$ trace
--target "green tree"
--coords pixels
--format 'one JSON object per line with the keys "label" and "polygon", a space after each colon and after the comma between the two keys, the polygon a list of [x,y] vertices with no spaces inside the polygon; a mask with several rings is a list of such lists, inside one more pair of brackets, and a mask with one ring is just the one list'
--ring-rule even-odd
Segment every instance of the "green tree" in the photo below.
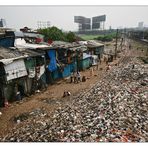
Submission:
{"label": "green tree", "polygon": [[63,30],[58,29],[58,28],[54,26],[52,27],[40,29],[37,31],[41,34],[44,35],[44,40],[47,41],[50,39],[50,40],[57,41],[64,41],[73,42],[77,40],[77,36],[72,32],[70,31],[67,33],[61,31]]}
{"label": "green tree", "polygon": [[73,32],[69,31],[66,35],[66,38],[68,42],[75,42],[76,40],[76,36]]}
{"label": "green tree", "polygon": [[54,41],[57,40],[55,41],[63,40],[61,41],[66,41],[66,37],[64,33],[63,34],[62,30],[58,29],[58,28],[54,26],[52,27],[41,29],[40,29],[37,31],[45,36],[44,38],[46,42],[47,41],[49,40],[49,39]]}

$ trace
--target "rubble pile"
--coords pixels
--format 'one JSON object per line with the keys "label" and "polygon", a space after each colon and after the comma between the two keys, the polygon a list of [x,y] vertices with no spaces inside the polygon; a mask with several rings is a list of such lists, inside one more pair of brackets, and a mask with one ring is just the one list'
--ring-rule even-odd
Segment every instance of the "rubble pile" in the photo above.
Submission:
{"label": "rubble pile", "polygon": [[84,93],[74,97],[71,101],[64,106],[60,107],[56,110],[51,118],[45,117],[41,119],[36,119],[28,121],[28,124],[24,123],[22,127],[18,128],[14,128],[9,134],[4,137],[0,139],[0,141],[12,141],[25,142],[29,141],[56,142],[148,142],[148,93],[147,89],[148,75],[148,67],[137,60],[139,59],[135,59],[131,59],[127,61],[125,60],[122,64],[115,68],[110,72],[100,81],[92,88],[88,91]]}

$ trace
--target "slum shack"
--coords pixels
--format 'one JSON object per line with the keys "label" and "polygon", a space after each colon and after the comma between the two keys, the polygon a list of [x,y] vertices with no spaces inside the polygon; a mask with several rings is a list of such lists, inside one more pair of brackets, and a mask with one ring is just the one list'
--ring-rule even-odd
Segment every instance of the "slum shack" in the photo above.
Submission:
{"label": "slum shack", "polygon": [[63,78],[70,76],[72,72],[76,71],[77,69],[77,58],[76,60],[77,52],[77,48],[80,46],[76,43],[71,43],[58,41],[54,41],[52,44],[52,45],[56,50],[56,55],[57,65],[57,69],[53,74],[54,78],[60,79]]}
{"label": "slum shack", "polygon": [[[15,47],[20,48],[25,48],[31,50],[33,50],[39,53],[44,53],[45,58],[43,59],[46,59],[42,62],[44,62],[45,71],[46,83],[49,84],[53,84],[55,79],[59,79],[60,78],[59,73],[59,69],[62,67],[59,63],[57,59],[57,51],[58,47],[53,47],[52,45],[42,44],[44,43],[40,44],[28,43],[22,38],[17,38],[15,41]],[[40,62],[41,64],[41,61]]]}
{"label": "slum shack", "polygon": [[83,56],[80,60],[79,70],[82,71],[80,70],[85,70],[89,68],[90,68],[90,67],[92,64],[92,56],[86,53],[83,53]]}
{"label": "slum shack", "polygon": [[27,74],[27,72],[24,61],[24,56],[17,51],[13,51],[13,50],[8,48],[0,47],[0,83],[0,101],[1,106],[3,106],[5,101],[9,101],[10,102],[19,99],[24,96],[26,91],[25,86],[25,81]]}
{"label": "slum shack", "polygon": [[69,58],[68,60],[68,55],[70,58],[70,54],[71,55],[69,51],[68,50],[69,45],[70,43],[59,41],[54,41],[51,45],[56,49],[55,52],[56,50],[56,55],[57,69],[52,73],[53,79],[57,80],[65,77],[69,76],[71,72],[70,71],[70,61],[71,59]]}
{"label": "slum shack", "polygon": [[40,52],[40,53],[34,50],[32,50],[24,48],[20,48],[16,49],[24,56],[27,57],[24,60],[26,68],[28,75],[26,79],[27,94],[29,95],[33,93],[37,90],[40,90],[46,88],[46,83],[45,66],[45,54],[44,52]]}
{"label": "slum shack", "polygon": [[99,60],[102,58],[104,50],[104,44],[102,44],[94,40],[90,40],[86,43],[88,44],[86,45],[88,49],[90,55],[97,55]]}
{"label": "slum shack", "polygon": [[51,79],[50,81],[49,62],[50,59],[48,50],[50,49],[50,46],[46,45],[36,44],[30,43],[26,43],[26,41],[22,38],[17,38],[15,41],[15,47],[19,49],[19,50],[24,49],[26,49],[26,51],[30,56],[29,55],[27,62],[25,59],[26,66],[30,74],[29,75],[30,78],[34,78],[33,79],[31,83],[36,84],[39,86],[33,85],[35,88],[32,89],[33,91],[37,89],[40,89],[45,88],[46,84],[46,83],[50,83]]}
{"label": "slum shack", "polygon": [[71,47],[67,50],[71,53],[68,55],[68,58],[71,59],[70,62],[67,63],[70,65],[71,73],[74,72],[82,70],[81,69],[81,67],[82,63],[81,65],[83,57],[83,53],[87,51],[87,47],[83,45],[78,45],[77,43],[77,46]]}
{"label": "slum shack", "polygon": [[92,64],[92,59],[91,55],[88,54],[88,51],[86,46],[85,45],[81,45],[81,46],[75,48],[76,54],[75,59],[76,57],[77,69],[79,71],[84,70],[89,68]]}

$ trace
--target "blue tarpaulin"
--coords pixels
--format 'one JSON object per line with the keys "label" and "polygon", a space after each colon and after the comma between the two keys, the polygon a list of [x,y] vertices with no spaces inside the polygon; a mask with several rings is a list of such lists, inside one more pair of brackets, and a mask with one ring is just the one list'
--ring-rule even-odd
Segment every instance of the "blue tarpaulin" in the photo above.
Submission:
{"label": "blue tarpaulin", "polygon": [[63,68],[65,69],[61,72],[59,72],[59,78],[63,78],[67,77],[71,75],[71,72],[70,65],[67,65]]}
{"label": "blue tarpaulin", "polygon": [[49,59],[50,57],[50,62],[48,66],[48,70],[52,72],[56,70],[57,68],[56,58],[56,54],[55,50],[49,50],[48,53]]}
{"label": "blue tarpaulin", "polygon": [[1,38],[0,41],[0,46],[8,48],[9,47],[14,47],[14,39],[10,37],[8,38],[9,37],[5,38]]}
{"label": "blue tarpaulin", "polygon": [[71,72],[75,72],[77,69],[77,64],[78,63],[74,62],[70,64],[70,70]]}

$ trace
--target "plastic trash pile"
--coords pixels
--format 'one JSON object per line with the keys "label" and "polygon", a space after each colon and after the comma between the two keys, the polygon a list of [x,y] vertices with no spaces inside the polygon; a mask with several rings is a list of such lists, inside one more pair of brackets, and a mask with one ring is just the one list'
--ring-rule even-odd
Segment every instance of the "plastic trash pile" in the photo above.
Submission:
{"label": "plastic trash pile", "polygon": [[148,76],[148,66],[141,63],[136,59],[130,59],[112,70],[112,71],[107,73],[107,75],[92,88],[88,91],[84,93],[81,93],[71,99],[71,101],[62,107],[57,108],[52,117],[48,118],[46,116],[41,118],[36,118],[25,121],[19,128],[17,127],[13,129],[10,133],[4,137],[0,139],[0,141],[34,142],[97,142],[148,142]]}

